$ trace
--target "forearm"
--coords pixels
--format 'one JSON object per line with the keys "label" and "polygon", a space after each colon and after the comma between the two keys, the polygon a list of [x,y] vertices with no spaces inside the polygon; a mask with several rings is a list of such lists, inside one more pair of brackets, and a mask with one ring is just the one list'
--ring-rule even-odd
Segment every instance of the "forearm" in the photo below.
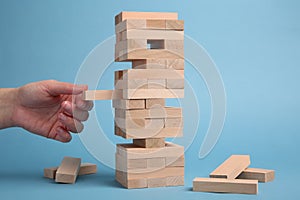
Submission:
{"label": "forearm", "polygon": [[0,88],[0,129],[11,127],[15,126],[14,125],[13,119],[13,115],[15,107],[16,102],[17,92],[18,89],[11,88],[7,88],[3,89]]}

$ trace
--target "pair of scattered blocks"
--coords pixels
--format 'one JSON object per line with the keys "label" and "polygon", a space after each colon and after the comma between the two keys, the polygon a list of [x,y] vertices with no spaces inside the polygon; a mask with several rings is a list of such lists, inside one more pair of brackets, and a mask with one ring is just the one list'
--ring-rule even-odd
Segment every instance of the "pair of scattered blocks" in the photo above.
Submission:
{"label": "pair of scattered blocks", "polygon": [[60,166],[56,167],[45,168],[44,171],[44,177],[52,179],[55,179],[56,182],[63,183],[75,183],[76,180],[78,175],[96,174],[97,170],[97,166],[96,164],[88,163],[81,163],[81,158],[64,157],[62,161]]}
{"label": "pair of scattered blocks", "polygon": [[268,182],[273,180],[275,176],[274,170],[261,169],[255,168],[248,168],[250,164],[250,155],[232,155],[223,163],[210,174],[210,178],[195,178],[193,181],[193,191],[212,192],[230,193],[251,194],[258,194],[258,182]]}

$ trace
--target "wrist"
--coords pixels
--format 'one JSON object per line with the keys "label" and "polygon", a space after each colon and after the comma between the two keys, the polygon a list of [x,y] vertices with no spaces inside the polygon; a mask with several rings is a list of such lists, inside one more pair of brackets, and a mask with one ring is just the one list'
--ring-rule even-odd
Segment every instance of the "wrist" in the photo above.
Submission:
{"label": "wrist", "polygon": [[5,128],[17,126],[14,119],[14,114],[17,106],[17,102],[18,88],[3,88],[5,89],[0,89],[0,129]]}

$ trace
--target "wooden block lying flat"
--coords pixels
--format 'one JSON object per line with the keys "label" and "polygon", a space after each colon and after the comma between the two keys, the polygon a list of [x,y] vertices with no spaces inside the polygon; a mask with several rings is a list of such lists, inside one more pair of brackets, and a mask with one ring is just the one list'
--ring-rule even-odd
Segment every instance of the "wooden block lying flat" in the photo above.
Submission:
{"label": "wooden block lying flat", "polygon": [[165,125],[166,129],[168,127],[183,127],[183,119],[182,117],[180,118],[165,118]]}
{"label": "wooden block lying flat", "polygon": [[165,59],[147,59],[145,60],[133,60],[132,63],[132,68],[135,69],[165,69],[167,65],[167,60]]}
{"label": "wooden block lying flat", "polygon": [[147,20],[143,19],[129,19],[125,20],[119,23],[115,26],[115,33],[118,33],[126,30],[135,29],[146,29],[147,25]]}
{"label": "wooden block lying flat", "polygon": [[184,20],[166,20],[166,27],[164,28],[171,30],[184,30]]}
{"label": "wooden block lying flat", "polygon": [[219,178],[234,179],[244,171],[250,164],[250,156],[248,155],[232,155],[210,174],[210,177],[213,178]]}
{"label": "wooden block lying flat", "polygon": [[[146,119],[142,119],[126,118],[127,119],[123,118],[115,117],[115,125],[122,129],[142,129],[146,127]],[[163,128],[163,125],[160,127]]]}
{"label": "wooden block lying flat", "polygon": [[168,59],[170,60],[166,60],[166,68],[168,68],[178,70],[184,70],[184,59]]}
{"label": "wooden block lying flat", "polygon": [[64,157],[64,158],[61,163],[57,170],[55,180],[56,182],[65,183],[75,183],[77,176],[79,172],[81,160],[80,158]]}
{"label": "wooden block lying flat", "polygon": [[166,186],[183,186],[184,184],[184,176],[170,176],[172,177],[167,177],[166,180]]}
{"label": "wooden block lying flat", "polygon": [[121,156],[120,154],[116,153],[116,168],[119,172],[120,171],[126,172],[139,169],[146,169],[147,167],[147,160],[146,158],[138,159],[127,159]]}
{"label": "wooden block lying flat", "polygon": [[247,194],[257,194],[258,192],[258,181],[256,180],[252,180],[232,179],[233,180],[218,178],[195,178],[193,181],[193,191],[210,192],[230,193]]}
{"label": "wooden block lying flat", "polygon": [[116,170],[115,175],[115,179],[123,186],[128,189],[139,188],[147,188],[147,180],[146,178],[134,179],[128,180],[127,176],[126,178],[126,173],[125,173],[121,171]]}
{"label": "wooden block lying flat", "polygon": [[184,52],[181,50],[176,51],[178,50],[158,49],[138,49],[140,50],[127,51],[129,50],[124,50],[117,52],[115,52],[115,60],[116,62],[127,61],[137,60],[146,59],[183,59],[184,57]]}
{"label": "wooden block lying flat", "polygon": [[184,147],[182,146],[167,142],[166,143],[165,147],[161,148],[145,148],[139,147],[133,144],[117,144],[117,154],[127,160],[130,159],[145,159],[152,158],[173,157],[179,157],[183,155],[184,155]]}
{"label": "wooden block lying flat", "polygon": [[165,146],[165,142],[164,138],[149,138],[145,139],[133,139],[133,144],[134,144],[141,147],[146,148],[160,148]]}
{"label": "wooden block lying flat", "polygon": [[236,178],[239,179],[243,179],[258,180],[258,182],[269,182],[274,180],[275,175],[275,171],[273,170],[262,169],[256,168],[247,168]]}
{"label": "wooden block lying flat", "polygon": [[165,99],[146,99],[145,102],[145,107],[148,109],[152,108],[153,106],[153,108],[158,107],[165,107]]}
{"label": "wooden block lying flat", "polygon": [[122,40],[132,39],[136,39],[161,40],[183,40],[184,38],[184,31],[174,31],[156,30],[128,30],[122,32]]}
{"label": "wooden block lying flat", "polygon": [[173,20],[178,19],[178,15],[177,13],[163,12],[122,12],[115,16],[115,24],[117,24],[127,19],[164,19],[169,19]]}
{"label": "wooden block lying flat", "polygon": [[117,71],[116,80],[139,80],[158,79],[162,79],[160,80],[169,79],[176,79],[174,80],[180,79],[184,79],[184,70],[163,69],[129,69],[127,70],[123,70]]}
{"label": "wooden block lying flat", "polygon": [[134,50],[143,49],[147,49],[147,40],[145,39],[129,39],[127,40],[123,40],[116,43],[115,47],[115,51],[118,52],[123,50],[127,50],[129,52]]}
{"label": "wooden block lying flat", "polygon": [[166,82],[166,88],[171,89],[184,89],[184,79],[167,79]]}
{"label": "wooden block lying flat", "polygon": [[[97,173],[97,166],[96,164],[88,163],[83,163],[80,165],[80,169],[78,175],[84,175],[93,174]],[[50,168],[45,168],[44,171],[44,177],[52,179],[55,179],[55,175],[57,171],[58,167],[52,167]]]}
{"label": "wooden block lying flat", "polygon": [[178,49],[184,49],[184,40],[164,40],[164,49],[171,49],[169,50]]}
{"label": "wooden block lying flat", "polygon": [[122,80],[116,81],[115,85],[115,89],[117,90],[124,89],[165,89],[167,88],[165,79],[160,80],[158,79],[138,79],[134,80]]}
{"label": "wooden block lying flat", "polygon": [[122,91],[116,90],[88,90],[83,92],[83,100],[104,100],[121,99],[122,97]]}
{"label": "wooden block lying flat", "polygon": [[44,177],[51,179],[55,179],[55,175],[58,168],[59,167],[51,167],[49,168],[45,168],[44,171]]}
{"label": "wooden block lying flat", "polygon": [[165,177],[161,178],[153,178],[147,179],[147,186],[148,188],[163,187],[167,186],[166,179]]}
{"label": "wooden block lying flat", "polygon": [[179,127],[160,128],[150,129],[122,129],[116,126],[115,127],[115,135],[121,136],[122,137],[126,139],[136,139],[155,138],[167,138],[182,137],[183,135],[183,128]]}
{"label": "wooden block lying flat", "polygon": [[146,109],[127,110],[123,109],[115,109],[115,117],[120,118],[138,119],[151,118],[151,119],[156,118],[181,118],[182,116],[182,108],[178,107],[161,107],[153,106],[152,108]]}
{"label": "wooden block lying flat", "polygon": [[184,160],[184,155],[183,155],[179,157],[166,157],[165,162],[166,166],[179,167],[184,167],[185,162],[184,164],[184,162],[185,158]]}
{"label": "wooden block lying flat", "polygon": [[115,99],[117,100],[113,100],[113,106],[114,108],[123,109],[145,109],[145,100],[141,99],[128,100],[120,99]]}
{"label": "wooden block lying flat", "polygon": [[123,98],[126,99],[148,99],[167,98],[184,98],[184,89],[124,89],[123,92]]}

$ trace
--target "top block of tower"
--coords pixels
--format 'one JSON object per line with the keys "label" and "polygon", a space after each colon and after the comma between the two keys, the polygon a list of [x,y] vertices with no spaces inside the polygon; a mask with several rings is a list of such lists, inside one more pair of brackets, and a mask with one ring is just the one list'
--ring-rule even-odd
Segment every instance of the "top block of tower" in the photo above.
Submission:
{"label": "top block of tower", "polygon": [[116,44],[115,49],[115,61],[128,61],[154,59],[184,59],[184,20],[178,20],[178,13],[140,12],[122,12],[115,17]]}

